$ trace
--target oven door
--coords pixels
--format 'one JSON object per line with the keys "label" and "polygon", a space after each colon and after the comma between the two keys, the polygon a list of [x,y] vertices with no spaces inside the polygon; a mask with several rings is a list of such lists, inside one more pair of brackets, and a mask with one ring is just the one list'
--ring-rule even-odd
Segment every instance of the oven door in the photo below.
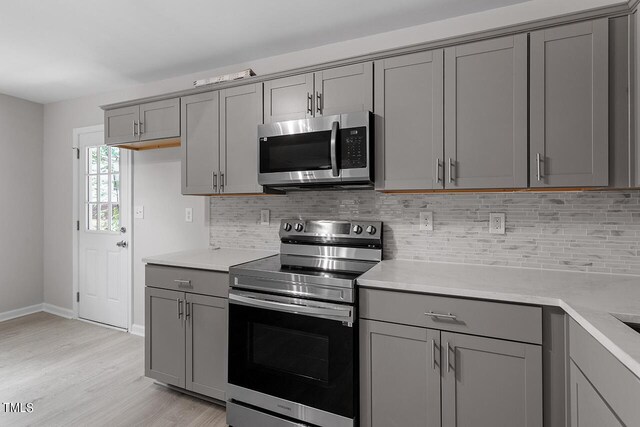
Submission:
{"label": "oven door", "polygon": [[355,417],[357,406],[356,350],[355,345],[357,337],[354,322],[353,306],[327,303],[242,291],[232,289],[229,296],[229,323],[228,396],[231,400],[250,405],[316,425],[351,426]]}
{"label": "oven door", "polygon": [[338,153],[340,115],[319,118],[288,121],[258,126],[259,152],[258,181],[260,185],[284,185],[341,182]]}

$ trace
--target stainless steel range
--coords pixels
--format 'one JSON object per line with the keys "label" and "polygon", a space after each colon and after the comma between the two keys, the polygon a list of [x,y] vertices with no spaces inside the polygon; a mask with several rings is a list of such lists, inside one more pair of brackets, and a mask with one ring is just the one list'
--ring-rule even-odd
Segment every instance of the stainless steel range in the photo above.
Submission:
{"label": "stainless steel range", "polygon": [[322,221],[282,220],[280,228],[281,249],[278,255],[230,268],[228,386],[227,422],[231,427],[278,426],[329,426],[336,427],[357,425],[358,411],[357,321],[355,279],[380,261],[382,256],[382,223],[375,221]]}

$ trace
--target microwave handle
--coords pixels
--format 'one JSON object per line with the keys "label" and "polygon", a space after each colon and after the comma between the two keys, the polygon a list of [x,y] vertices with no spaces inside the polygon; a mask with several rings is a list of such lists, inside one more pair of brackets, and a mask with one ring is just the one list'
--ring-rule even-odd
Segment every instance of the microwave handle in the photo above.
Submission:
{"label": "microwave handle", "polygon": [[339,126],[339,122],[335,121],[332,124],[330,144],[331,154],[331,158],[332,174],[335,178],[339,176],[339,171],[337,161],[337,135]]}

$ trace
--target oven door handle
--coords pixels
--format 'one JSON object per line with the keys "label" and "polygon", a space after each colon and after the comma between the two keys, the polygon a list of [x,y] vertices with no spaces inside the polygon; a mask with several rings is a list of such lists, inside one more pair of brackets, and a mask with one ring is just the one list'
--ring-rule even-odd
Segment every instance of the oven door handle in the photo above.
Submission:
{"label": "oven door handle", "polygon": [[331,152],[331,158],[332,174],[334,177],[338,177],[339,173],[337,161],[337,136],[339,125],[339,121],[334,121],[332,124],[330,144]]}
{"label": "oven door handle", "polygon": [[230,293],[229,298],[230,303],[248,306],[275,310],[289,313],[306,315],[340,321],[349,323],[350,327],[353,322],[353,308],[349,307],[342,308],[310,306],[297,304],[286,303],[262,299]]}

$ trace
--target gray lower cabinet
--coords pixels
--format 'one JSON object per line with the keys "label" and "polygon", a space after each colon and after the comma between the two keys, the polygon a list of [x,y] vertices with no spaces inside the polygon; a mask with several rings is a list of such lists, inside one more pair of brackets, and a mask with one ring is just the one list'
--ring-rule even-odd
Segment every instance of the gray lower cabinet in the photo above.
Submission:
{"label": "gray lower cabinet", "polygon": [[257,170],[258,165],[257,142],[257,126],[263,122],[262,83],[224,89],[220,93],[220,192],[229,194],[250,193],[262,193],[262,186],[258,185]]}
{"label": "gray lower cabinet", "polygon": [[375,427],[399,426],[408,427],[437,427],[441,425],[440,363],[440,332],[429,329],[363,319],[360,324],[361,413],[361,425]]}
{"label": "gray lower cabinet", "polygon": [[169,99],[132,106],[114,109],[105,111],[105,144],[113,145],[180,137],[180,98]]}
{"label": "gray lower cabinet", "polygon": [[542,346],[448,332],[441,332],[441,338],[443,359],[442,378],[442,427],[473,427],[512,426],[541,427],[543,423],[542,384]]}
{"label": "gray lower cabinet", "polygon": [[445,48],[445,119],[445,188],[471,189],[476,188],[525,188],[528,183],[527,161],[528,149],[528,93],[528,41],[526,33],[518,35]]}
{"label": "gray lower cabinet", "polygon": [[[145,375],[161,382],[224,401],[227,381],[227,312],[228,302],[225,296],[228,285],[228,277],[226,273],[148,265],[146,269],[147,283],[166,288],[145,287]],[[212,295],[204,295],[170,289],[176,287],[184,287],[190,289],[202,289],[203,284]]]}
{"label": "gray lower cabinet", "polygon": [[334,68],[316,72],[282,78],[264,82],[264,123],[310,118],[343,113],[373,110],[373,62],[368,62]]}
{"label": "gray lower cabinet", "polygon": [[619,362],[616,358],[575,321],[569,320],[569,347],[570,363],[569,374],[570,426],[577,427],[634,426],[640,424],[640,379]]}
{"label": "gray lower cabinet", "polygon": [[532,32],[530,36],[530,187],[608,186],[609,181],[609,126],[608,122],[609,108],[609,73],[608,18],[599,19]]}
{"label": "gray lower cabinet", "polygon": [[205,195],[218,193],[219,172],[220,168],[219,161],[220,157],[219,148],[219,93],[215,91],[188,96],[181,99],[181,146],[182,158],[181,162],[182,176],[182,195]]}
{"label": "gray lower cabinet", "polygon": [[376,61],[374,111],[381,119],[376,124],[376,189],[384,190],[442,189],[444,180],[443,171],[444,164],[443,129],[443,50],[429,51]]}

